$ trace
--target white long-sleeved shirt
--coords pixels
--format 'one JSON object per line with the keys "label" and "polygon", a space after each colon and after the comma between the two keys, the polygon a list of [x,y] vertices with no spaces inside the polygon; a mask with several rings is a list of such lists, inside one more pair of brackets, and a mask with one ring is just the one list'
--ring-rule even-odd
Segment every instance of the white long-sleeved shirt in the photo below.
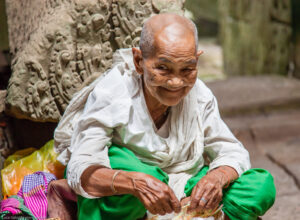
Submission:
{"label": "white long-sleeved shirt", "polygon": [[[195,129],[194,117],[186,116],[187,111],[171,111],[178,107],[172,107],[168,120],[161,130],[157,130],[148,110],[145,101],[140,77],[134,70],[128,60],[126,66],[131,66],[131,70],[124,68],[124,62],[117,65],[98,81],[88,98],[83,111],[75,124],[70,147],[71,157],[68,163],[67,171],[68,183],[74,189],[76,193],[88,198],[95,198],[85,192],[81,186],[80,178],[85,169],[92,165],[99,165],[110,167],[108,149],[113,142],[126,147],[134,152],[139,159],[146,163],[159,166],[170,176],[169,185],[174,191],[177,197],[182,197],[185,184],[187,180],[204,166],[203,152],[207,154],[210,161],[209,168],[213,169],[217,167],[226,165],[234,168],[239,175],[250,168],[249,154],[240,142],[234,136],[222,120],[219,113],[216,99],[210,90],[201,81],[197,80],[192,91],[196,96],[194,103],[198,120],[196,135],[190,135]],[[172,136],[182,136],[187,136],[187,140],[194,138],[194,143],[187,141],[182,149],[172,150],[172,143],[185,139]],[[180,129],[176,117],[181,118],[180,122],[184,124],[179,132],[173,130]],[[175,142],[169,140],[175,137]],[[193,100],[190,98],[183,98],[187,100]]]}

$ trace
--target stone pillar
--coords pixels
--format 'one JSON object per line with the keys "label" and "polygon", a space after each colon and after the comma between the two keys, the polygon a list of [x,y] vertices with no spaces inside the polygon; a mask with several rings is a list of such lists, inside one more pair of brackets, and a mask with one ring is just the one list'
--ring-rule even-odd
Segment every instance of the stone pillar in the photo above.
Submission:
{"label": "stone pillar", "polygon": [[268,74],[287,74],[290,55],[291,29],[291,5],[290,0],[219,0],[220,24],[220,35],[223,47],[224,61],[224,69],[226,74],[231,75],[245,75]]}
{"label": "stone pillar", "polygon": [[0,53],[4,50],[8,50],[8,39],[7,26],[7,22],[5,10],[5,0],[0,0]]}
{"label": "stone pillar", "polygon": [[293,75],[298,78],[300,78],[300,1],[298,0],[292,0],[292,14],[293,32],[293,40],[294,48],[293,53],[294,71]]}
{"label": "stone pillar", "polygon": [[12,76],[9,82],[7,100],[7,112],[15,117],[42,122],[57,122],[74,94],[82,84],[90,75],[103,72],[111,67],[113,51],[119,48],[138,46],[142,23],[153,14],[164,12],[174,12],[182,14],[184,0],[21,0],[6,0],[6,5],[9,29],[10,49],[13,56],[12,67]]}
{"label": "stone pillar", "polygon": [[199,37],[213,37],[217,36],[218,30],[218,0],[186,0],[185,3],[185,8],[192,13],[192,18],[196,25],[198,30],[198,33]]}

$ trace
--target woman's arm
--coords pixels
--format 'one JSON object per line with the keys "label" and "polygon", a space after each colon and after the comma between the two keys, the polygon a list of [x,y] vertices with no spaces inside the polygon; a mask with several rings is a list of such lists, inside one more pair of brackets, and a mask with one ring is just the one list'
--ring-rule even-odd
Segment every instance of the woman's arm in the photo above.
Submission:
{"label": "woman's arm", "polygon": [[97,197],[110,196],[115,195],[130,194],[137,197],[152,214],[157,214],[164,215],[168,213],[174,212],[180,212],[181,206],[179,201],[170,187],[164,183],[157,179],[149,175],[143,173],[122,171],[118,170],[114,170],[107,168],[99,166],[91,166],[84,171],[81,177],[81,181],[83,189],[90,195]]}

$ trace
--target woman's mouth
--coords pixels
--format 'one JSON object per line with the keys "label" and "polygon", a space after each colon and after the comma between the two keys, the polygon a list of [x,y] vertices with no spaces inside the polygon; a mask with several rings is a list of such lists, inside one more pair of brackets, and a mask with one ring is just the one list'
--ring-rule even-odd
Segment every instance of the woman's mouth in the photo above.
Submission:
{"label": "woman's mouth", "polygon": [[183,89],[183,87],[177,88],[169,88],[161,87],[162,89],[170,93],[177,93],[182,91]]}

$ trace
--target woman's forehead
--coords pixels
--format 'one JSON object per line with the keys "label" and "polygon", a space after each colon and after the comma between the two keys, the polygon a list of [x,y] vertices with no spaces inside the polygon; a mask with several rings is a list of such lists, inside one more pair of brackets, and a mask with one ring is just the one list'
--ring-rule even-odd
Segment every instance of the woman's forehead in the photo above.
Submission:
{"label": "woman's forehead", "polygon": [[162,35],[157,37],[154,42],[155,53],[153,54],[157,57],[162,57],[162,56],[178,58],[181,57],[195,57],[196,55],[196,46],[195,41],[193,35],[187,36],[188,34],[187,35],[183,37],[178,37],[178,36],[170,38],[172,37],[166,37]]}
{"label": "woman's forehead", "polygon": [[165,56],[161,55],[157,57],[157,61],[162,63],[171,64],[178,64],[179,62],[186,65],[192,65],[197,64],[197,58],[196,60],[195,56],[188,56],[184,57],[186,56],[181,57],[175,56],[177,57],[169,56]]}

